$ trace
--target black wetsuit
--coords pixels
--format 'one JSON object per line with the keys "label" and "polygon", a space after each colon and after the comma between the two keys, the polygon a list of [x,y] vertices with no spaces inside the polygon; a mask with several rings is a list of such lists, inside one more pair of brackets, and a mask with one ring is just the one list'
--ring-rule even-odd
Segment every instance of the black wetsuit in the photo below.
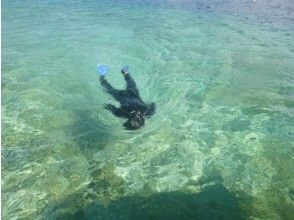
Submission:
{"label": "black wetsuit", "polygon": [[100,79],[101,85],[105,88],[106,92],[113,96],[120,104],[120,106],[118,109],[116,106],[109,104],[106,105],[105,108],[113,113],[115,116],[127,118],[129,120],[123,125],[128,129],[138,129],[134,128],[130,125],[129,121],[134,119],[134,114],[139,114],[143,116],[143,122],[144,120],[144,116],[152,116],[155,112],[155,103],[148,104],[144,103],[141,98],[135,82],[133,78],[131,77],[130,73],[125,73],[124,76],[127,85],[125,90],[118,90],[113,88],[103,76]]}

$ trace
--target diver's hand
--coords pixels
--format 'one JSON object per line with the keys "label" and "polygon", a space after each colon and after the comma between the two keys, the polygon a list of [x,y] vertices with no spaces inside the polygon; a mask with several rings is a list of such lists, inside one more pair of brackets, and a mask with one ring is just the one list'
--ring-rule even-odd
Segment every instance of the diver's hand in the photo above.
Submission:
{"label": "diver's hand", "polygon": [[106,65],[102,64],[101,64],[97,67],[97,71],[100,76],[100,77],[104,77],[107,73],[108,71],[108,67]]}
{"label": "diver's hand", "polygon": [[129,73],[129,66],[127,65],[125,66],[123,66],[121,70],[121,73],[125,75]]}

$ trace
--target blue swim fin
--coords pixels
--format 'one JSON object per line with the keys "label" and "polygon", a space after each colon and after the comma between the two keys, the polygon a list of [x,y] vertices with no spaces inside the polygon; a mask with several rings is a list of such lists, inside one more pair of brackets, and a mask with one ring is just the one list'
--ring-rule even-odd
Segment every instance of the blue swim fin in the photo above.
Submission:
{"label": "blue swim fin", "polygon": [[100,76],[105,76],[106,75],[108,71],[108,67],[106,65],[102,64],[101,64],[97,67],[97,71]]}
{"label": "blue swim fin", "polygon": [[124,74],[129,73],[129,67],[130,66],[126,65],[122,67],[121,72]]}

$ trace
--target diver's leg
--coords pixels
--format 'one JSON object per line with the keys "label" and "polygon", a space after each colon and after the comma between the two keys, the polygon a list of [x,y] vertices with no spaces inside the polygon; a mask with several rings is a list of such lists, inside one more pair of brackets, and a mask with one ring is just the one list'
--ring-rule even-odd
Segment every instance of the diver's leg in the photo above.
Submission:
{"label": "diver's leg", "polygon": [[118,90],[113,88],[104,77],[100,77],[100,81],[102,86],[103,86],[107,93],[108,93],[114,97],[116,101],[120,102],[122,105],[125,101],[125,98],[130,96],[129,92],[126,90]]}
{"label": "diver's leg", "polygon": [[113,88],[104,77],[100,77],[100,81],[102,86],[103,86],[107,93],[108,93],[114,97],[115,99],[121,103],[123,102],[123,99],[126,95],[127,94],[125,90],[118,90]]}
{"label": "diver's leg", "polygon": [[115,116],[120,117],[124,117],[125,115],[123,111],[119,108],[118,108],[115,106],[111,104],[106,104],[105,106],[105,110],[106,109],[112,112]]}
{"label": "diver's leg", "polygon": [[104,77],[100,77],[100,82],[102,86],[103,86],[106,91],[107,92],[112,95],[118,92],[118,90],[114,89]]}
{"label": "diver's leg", "polygon": [[127,90],[128,90],[132,91],[135,95],[139,96],[139,92],[135,82],[133,78],[131,77],[130,73],[123,73],[125,81],[126,81],[127,86]]}

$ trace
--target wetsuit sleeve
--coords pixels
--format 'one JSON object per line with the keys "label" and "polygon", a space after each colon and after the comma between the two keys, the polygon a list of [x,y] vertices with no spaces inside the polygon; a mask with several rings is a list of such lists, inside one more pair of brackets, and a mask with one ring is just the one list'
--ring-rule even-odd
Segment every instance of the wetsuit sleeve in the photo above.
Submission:
{"label": "wetsuit sleeve", "polygon": [[125,113],[119,108],[115,107],[114,105],[108,104],[106,106],[105,104],[105,109],[106,109],[112,112],[115,116],[120,117],[125,117]]}
{"label": "wetsuit sleeve", "polygon": [[156,107],[155,103],[152,103],[147,105],[147,109],[145,110],[144,115],[148,117],[152,116],[155,112],[156,111]]}

